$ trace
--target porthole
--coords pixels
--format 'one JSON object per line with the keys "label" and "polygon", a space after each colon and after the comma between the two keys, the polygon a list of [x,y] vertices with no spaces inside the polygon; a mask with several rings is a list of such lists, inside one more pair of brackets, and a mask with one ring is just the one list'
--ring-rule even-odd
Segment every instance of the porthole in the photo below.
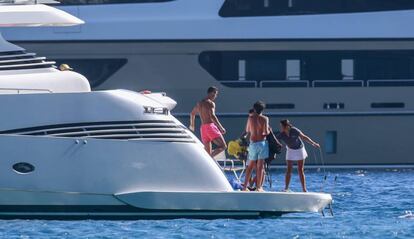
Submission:
{"label": "porthole", "polygon": [[25,162],[20,162],[13,165],[13,169],[16,173],[23,174],[27,174],[33,172],[35,168],[33,165]]}

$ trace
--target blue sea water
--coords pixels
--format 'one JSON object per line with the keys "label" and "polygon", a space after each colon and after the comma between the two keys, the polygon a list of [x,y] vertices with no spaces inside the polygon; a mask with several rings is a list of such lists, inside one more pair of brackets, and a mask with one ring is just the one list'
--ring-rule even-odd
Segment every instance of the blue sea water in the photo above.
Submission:
{"label": "blue sea water", "polygon": [[[325,172],[328,176],[323,190],[332,193],[335,201],[334,206],[334,217],[323,217],[318,213],[304,214],[292,214],[276,218],[252,220],[231,220],[227,219],[215,220],[190,220],[184,219],[157,221],[94,221],[90,220],[82,221],[45,221],[37,220],[33,221],[25,220],[0,221],[0,238],[385,238],[414,238],[414,215],[409,211],[414,211],[414,170],[408,169],[393,169],[388,170],[329,170]],[[323,184],[324,172],[311,169],[306,172],[310,191],[320,191]],[[283,188],[283,171],[277,170],[272,172],[273,188],[267,190],[279,190]],[[292,176],[292,189],[298,191],[300,187],[296,174]],[[334,182],[335,175],[338,179]]]}

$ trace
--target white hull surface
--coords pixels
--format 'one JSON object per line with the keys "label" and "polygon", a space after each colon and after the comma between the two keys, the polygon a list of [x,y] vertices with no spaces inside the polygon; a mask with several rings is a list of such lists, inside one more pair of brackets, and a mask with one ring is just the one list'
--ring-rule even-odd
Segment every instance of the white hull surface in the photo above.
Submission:
{"label": "white hull surface", "polygon": [[[296,212],[317,212],[326,207],[332,200],[330,195],[317,193],[237,192],[233,191],[222,173],[212,159],[207,156],[198,143],[145,142],[130,140],[125,141],[89,138],[81,140],[57,137],[50,137],[2,135],[0,139],[0,153],[3,159],[3,166],[0,170],[0,218],[5,219],[156,219],[183,218],[255,218],[273,216]],[[14,164],[23,161],[35,166],[34,172],[27,174],[21,174],[12,169]]]}
{"label": "white hull surface", "polygon": [[271,217],[280,216],[287,213],[306,212],[318,212],[325,208],[333,200],[329,194],[317,193],[243,192],[138,192],[114,195],[66,192],[22,191],[3,188],[0,192],[0,219],[120,219],[125,220],[148,219],[195,218],[207,219],[226,218],[234,218],[238,219]]}

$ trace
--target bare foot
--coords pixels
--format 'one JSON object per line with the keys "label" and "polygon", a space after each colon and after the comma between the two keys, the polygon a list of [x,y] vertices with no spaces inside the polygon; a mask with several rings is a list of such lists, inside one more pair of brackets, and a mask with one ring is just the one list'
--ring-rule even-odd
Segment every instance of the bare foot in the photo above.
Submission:
{"label": "bare foot", "polygon": [[261,188],[257,188],[256,191],[261,192],[265,192],[263,188],[259,187]]}

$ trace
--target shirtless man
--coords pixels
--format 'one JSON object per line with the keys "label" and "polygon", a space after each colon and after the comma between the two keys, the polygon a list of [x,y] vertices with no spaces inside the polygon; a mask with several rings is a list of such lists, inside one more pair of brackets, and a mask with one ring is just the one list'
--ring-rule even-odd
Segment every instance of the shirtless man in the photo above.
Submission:
{"label": "shirtless man", "polygon": [[246,130],[250,137],[250,143],[248,153],[249,164],[246,171],[245,182],[243,188],[245,192],[250,180],[252,172],[254,168],[256,171],[256,178],[257,191],[263,191],[262,185],[264,178],[264,160],[269,157],[269,146],[266,140],[266,136],[270,133],[269,122],[269,118],[261,114],[266,106],[263,102],[259,101],[254,104],[253,108],[255,111],[252,116],[249,116],[247,123]]}
{"label": "shirtless man", "polygon": [[[218,93],[218,89],[214,86],[208,88],[207,97],[200,101],[193,109],[190,116],[190,125],[189,127],[193,132],[195,128],[195,118],[196,114],[199,114],[202,124],[200,129],[202,141],[204,145],[205,149],[213,158],[225,150],[227,146],[223,137],[226,131],[219,121],[215,113],[215,105],[214,101],[217,97]],[[212,152],[212,146],[211,141],[217,146]]]}

